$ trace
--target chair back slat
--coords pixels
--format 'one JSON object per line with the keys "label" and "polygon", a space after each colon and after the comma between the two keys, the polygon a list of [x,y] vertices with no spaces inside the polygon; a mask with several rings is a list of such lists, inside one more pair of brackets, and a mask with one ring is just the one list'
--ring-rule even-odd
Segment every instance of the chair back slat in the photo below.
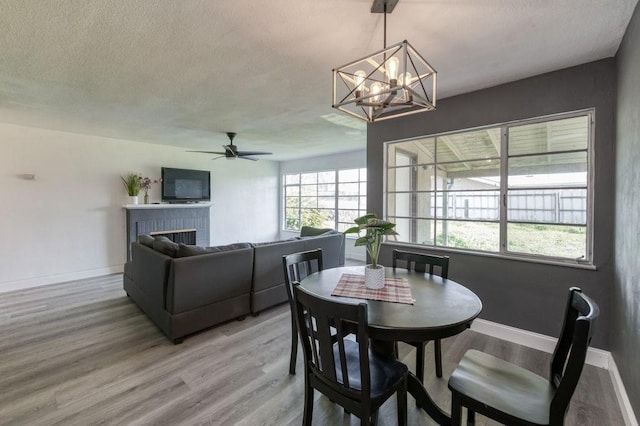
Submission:
{"label": "chair back slat", "polygon": [[312,273],[324,270],[323,269],[323,258],[322,249],[318,248],[318,249],[286,255],[282,257],[285,282],[288,292],[289,300],[292,300],[291,295],[291,283],[295,281],[298,282],[305,278]]}
{"label": "chair back slat", "polygon": [[553,355],[551,364],[550,381],[556,389],[551,405],[550,419],[560,421],[564,418],[571,398],[573,394],[584,366],[587,352],[592,336],[596,320],[599,315],[599,306],[591,299],[582,293],[579,288],[572,287],[568,298],[564,321],[561,333]]}
{"label": "chair back slat", "polygon": [[343,337],[346,335],[344,329],[344,325],[342,321],[338,321],[334,326],[336,330],[338,350],[339,352],[339,359],[341,370],[342,383],[345,388],[350,388],[349,378],[347,365],[346,354]]}
{"label": "chair back slat", "polygon": [[292,282],[299,282],[312,273],[323,270],[322,249],[318,249],[286,255],[282,257],[285,285],[293,319],[294,315]]}
{"label": "chair back slat", "polygon": [[317,310],[314,307],[308,306],[307,309],[310,315],[312,321],[308,323],[308,330],[310,338],[310,343],[317,345],[319,358],[314,360],[317,370],[333,382],[337,382],[336,366],[334,356],[333,340],[331,336],[330,319],[329,314],[321,309]]}
{"label": "chair back slat", "polygon": [[[309,337],[309,353],[308,357],[312,360],[312,364],[316,365],[320,365],[320,356],[318,352],[317,340],[314,333],[314,338]],[[306,324],[312,322],[312,317],[311,313],[307,310],[303,310],[301,314],[302,318],[300,319]],[[305,346],[303,342],[303,351]]]}
{"label": "chair back slat", "polygon": [[440,271],[439,275],[443,278],[448,278],[449,258],[448,256],[441,256],[429,254],[407,252],[395,249],[393,251],[393,268],[399,267],[401,261],[405,265],[405,269],[425,273],[428,265],[429,274],[434,274],[434,267],[439,267]]}

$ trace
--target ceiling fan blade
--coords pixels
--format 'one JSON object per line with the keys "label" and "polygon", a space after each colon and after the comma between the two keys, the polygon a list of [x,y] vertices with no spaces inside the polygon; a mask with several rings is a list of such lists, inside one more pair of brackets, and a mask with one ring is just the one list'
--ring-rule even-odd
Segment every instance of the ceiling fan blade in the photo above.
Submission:
{"label": "ceiling fan blade", "polygon": [[258,161],[258,159],[250,157],[244,156],[239,156],[236,158],[247,160],[254,161]]}
{"label": "ceiling fan blade", "polygon": [[272,155],[272,153],[271,152],[253,151],[237,151],[237,154],[240,156],[255,155]]}
{"label": "ceiling fan blade", "polygon": [[203,153],[210,154],[225,155],[225,152],[219,152],[209,151],[205,151],[191,150],[186,152]]}

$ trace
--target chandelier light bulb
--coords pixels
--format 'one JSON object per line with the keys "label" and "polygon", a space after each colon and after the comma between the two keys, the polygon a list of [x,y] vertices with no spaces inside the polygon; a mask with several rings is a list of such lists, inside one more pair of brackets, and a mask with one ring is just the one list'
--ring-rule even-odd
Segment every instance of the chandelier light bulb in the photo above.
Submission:
{"label": "chandelier light bulb", "polygon": [[378,82],[376,82],[372,84],[370,89],[373,96],[371,98],[373,102],[379,102],[380,100],[380,93],[382,90],[382,85]]}
{"label": "chandelier light bulb", "polygon": [[405,72],[407,73],[400,74],[398,81],[399,85],[404,86],[408,86],[411,84],[412,78],[412,74],[409,72]]}
{"label": "chandelier light bulb", "polygon": [[386,67],[387,75],[389,79],[389,82],[392,87],[396,85],[397,83],[399,64],[399,58],[393,56],[386,61]]}

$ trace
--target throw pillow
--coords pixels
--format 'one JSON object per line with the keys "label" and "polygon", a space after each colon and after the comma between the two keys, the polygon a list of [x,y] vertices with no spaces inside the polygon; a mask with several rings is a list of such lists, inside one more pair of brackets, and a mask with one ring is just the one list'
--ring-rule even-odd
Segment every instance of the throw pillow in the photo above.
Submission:
{"label": "throw pillow", "polygon": [[178,252],[177,253],[177,257],[186,257],[214,253],[224,252],[247,248],[251,248],[251,245],[248,243],[234,243],[234,244],[218,246],[208,247],[196,246],[183,244],[179,244]]}
{"label": "throw pillow", "polygon": [[156,240],[151,236],[146,234],[142,234],[138,236],[138,242],[143,245],[148,247],[153,248],[153,242]]}
{"label": "throw pillow", "polygon": [[153,245],[153,249],[159,252],[172,257],[176,257],[178,252],[179,246],[178,244],[170,240],[168,237],[159,236],[154,239]]}
{"label": "throw pillow", "polygon": [[184,244],[180,243],[176,257],[187,257],[219,252],[218,248],[212,247],[207,247]]}

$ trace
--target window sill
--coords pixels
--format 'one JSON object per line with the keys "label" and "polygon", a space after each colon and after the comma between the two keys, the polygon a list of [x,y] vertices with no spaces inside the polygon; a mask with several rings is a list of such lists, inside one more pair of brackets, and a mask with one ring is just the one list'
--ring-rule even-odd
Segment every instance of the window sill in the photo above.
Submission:
{"label": "window sill", "polygon": [[513,255],[508,255],[497,253],[482,252],[478,251],[462,250],[454,248],[431,246],[401,242],[387,241],[382,245],[406,248],[428,250],[436,252],[449,253],[453,253],[474,256],[488,257],[514,261],[533,263],[557,266],[596,271],[598,269],[597,266],[590,263],[580,263],[568,261],[542,259]]}

